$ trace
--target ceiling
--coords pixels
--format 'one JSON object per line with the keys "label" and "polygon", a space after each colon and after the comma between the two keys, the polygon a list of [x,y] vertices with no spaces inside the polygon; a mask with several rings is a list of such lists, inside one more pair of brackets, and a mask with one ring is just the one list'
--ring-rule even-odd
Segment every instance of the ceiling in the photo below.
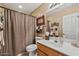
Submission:
{"label": "ceiling", "polygon": [[73,7],[78,5],[79,7],[79,3],[63,3],[62,5],[54,9],[50,10],[48,10],[46,14],[47,16],[51,16],[60,11],[64,9],[69,8],[73,6]]}
{"label": "ceiling", "polygon": [[[0,7],[1,6],[14,10],[24,13],[29,14],[39,7],[42,3],[0,3]],[[19,8],[20,5],[22,8]]]}

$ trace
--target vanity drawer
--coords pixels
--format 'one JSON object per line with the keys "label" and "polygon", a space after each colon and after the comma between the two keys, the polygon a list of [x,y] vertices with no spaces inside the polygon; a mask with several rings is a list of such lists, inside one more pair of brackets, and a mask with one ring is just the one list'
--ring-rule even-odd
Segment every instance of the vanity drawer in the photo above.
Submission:
{"label": "vanity drawer", "polygon": [[37,51],[37,55],[40,56],[47,56],[47,55],[38,49]]}
{"label": "vanity drawer", "polygon": [[39,50],[46,54],[46,55],[51,56],[60,56],[65,55],[57,51],[46,46],[39,43],[37,44],[38,50]]}

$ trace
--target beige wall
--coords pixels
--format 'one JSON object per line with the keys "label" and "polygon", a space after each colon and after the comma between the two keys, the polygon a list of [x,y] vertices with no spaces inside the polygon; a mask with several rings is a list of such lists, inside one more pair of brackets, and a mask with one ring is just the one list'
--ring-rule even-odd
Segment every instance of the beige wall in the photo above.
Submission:
{"label": "beige wall", "polygon": [[79,12],[79,6],[75,6],[71,7],[68,8],[64,9],[63,9],[60,11],[54,14],[49,17],[47,17],[47,20],[50,20],[52,22],[59,22],[60,26],[59,27],[60,29],[59,34],[62,34],[63,31],[62,26],[62,17],[65,15],[73,13]]}
{"label": "beige wall", "polygon": [[[46,19],[46,15],[45,14],[48,8],[49,4],[43,3],[41,6],[31,13],[32,16],[39,17],[43,15],[45,16],[45,21],[44,32],[45,32],[47,27],[46,26],[47,24]],[[43,36],[44,33],[43,33],[40,35],[38,36]]]}
{"label": "beige wall", "polygon": [[4,8],[1,8],[0,6],[0,13],[4,14]]}
{"label": "beige wall", "polygon": [[47,10],[49,4],[44,4],[44,3],[34,11],[30,14],[34,16],[36,17],[40,17],[38,16],[44,15]]}

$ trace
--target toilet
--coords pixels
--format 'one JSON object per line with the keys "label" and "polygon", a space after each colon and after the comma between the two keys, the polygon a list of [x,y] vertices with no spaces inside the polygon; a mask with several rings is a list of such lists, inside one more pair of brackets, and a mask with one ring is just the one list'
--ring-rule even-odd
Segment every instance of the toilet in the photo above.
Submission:
{"label": "toilet", "polygon": [[29,52],[29,56],[35,56],[36,54],[37,45],[36,45],[38,40],[44,39],[41,37],[35,37],[36,44],[31,44],[26,47],[26,51]]}

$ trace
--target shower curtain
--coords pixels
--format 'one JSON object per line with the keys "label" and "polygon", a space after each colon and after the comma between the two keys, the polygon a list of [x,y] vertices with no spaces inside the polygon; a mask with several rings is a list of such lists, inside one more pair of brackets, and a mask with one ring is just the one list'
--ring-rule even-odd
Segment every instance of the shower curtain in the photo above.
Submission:
{"label": "shower curtain", "polygon": [[32,43],[33,43],[34,37],[35,22],[35,17],[34,17],[21,13],[11,10],[7,9],[4,9],[4,14],[5,24],[4,22],[5,28],[4,26],[5,30],[4,28],[5,43],[5,50],[4,48],[5,53],[7,53],[9,55],[16,55],[20,53],[25,52],[26,46]]}

